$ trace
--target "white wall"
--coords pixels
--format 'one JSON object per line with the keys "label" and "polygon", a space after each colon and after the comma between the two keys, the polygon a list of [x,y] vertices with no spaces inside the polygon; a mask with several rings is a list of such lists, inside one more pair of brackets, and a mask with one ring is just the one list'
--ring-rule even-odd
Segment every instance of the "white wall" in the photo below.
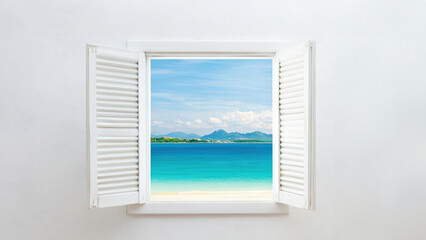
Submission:
{"label": "white wall", "polygon": [[[37,1],[1,0],[0,8],[0,239],[284,239],[346,240],[351,239],[426,239],[426,33],[426,4],[424,0],[396,1],[375,0],[317,1],[216,0],[94,1],[81,0],[67,1]],[[305,211],[291,208],[288,216],[127,216],[124,207],[89,210],[86,188],[85,137],[85,44],[89,42],[124,47],[126,40],[198,40],[280,40],[294,37],[317,40],[317,194],[317,211]]]}

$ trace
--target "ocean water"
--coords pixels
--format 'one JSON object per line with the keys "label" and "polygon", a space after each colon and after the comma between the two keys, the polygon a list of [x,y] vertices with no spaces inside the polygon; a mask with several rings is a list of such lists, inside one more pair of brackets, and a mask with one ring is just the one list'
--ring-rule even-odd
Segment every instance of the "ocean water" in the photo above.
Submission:
{"label": "ocean water", "polygon": [[272,190],[272,143],[230,143],[226,144],[216,143],[151,143],[151,189],[152,193],[171,192],[196,191],[224,191],[247,190],[257,190],[268,191]]}

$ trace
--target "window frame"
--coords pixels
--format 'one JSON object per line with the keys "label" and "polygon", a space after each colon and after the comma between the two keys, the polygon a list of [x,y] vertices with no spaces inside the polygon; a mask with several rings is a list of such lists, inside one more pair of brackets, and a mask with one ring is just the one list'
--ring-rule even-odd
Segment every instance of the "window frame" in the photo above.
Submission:
{"label": "window frame", "polygon": [[150,86],[151,80],[151,72],[150,59],[243,59],[241,58],[253,59],[265,58],[273,60],[273,84],[272,88],[273,94],[272,110],[273,122],[273,126],[272,130],[273,136],[273,198],[269,201],[150,201],[151,185],[151,171],[150,164],[151,160],[150,147],[150,141],[146,140],[145,141],[147,151],[140,163],[144,166],[146,177],[140,181],[144,186],[145,191],[139,193],[145,197],[146,201],[144,204],[127,205],[127,214],[288,214],[288,205],[277,202],[279,190],[279,112],[278,104],[279,83],[279,62],[277,56],[278,52],[287,46],[288,42],[233,42],[211,41],[183,41],[175,42],[153,41],[127,41],[127,49],[145,52],[145,69],[141,69],[145,74],[145,94],[147,105],[145,108],[145,119],[147,128],[144,132],[145,139],[150,139],[151,133],[151,90]]}

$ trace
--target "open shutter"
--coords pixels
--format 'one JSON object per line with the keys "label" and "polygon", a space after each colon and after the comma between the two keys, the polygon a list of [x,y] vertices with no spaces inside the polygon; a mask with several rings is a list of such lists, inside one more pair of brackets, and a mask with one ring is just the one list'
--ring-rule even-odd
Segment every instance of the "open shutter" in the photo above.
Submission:
{"label": "open shutter", "polygon": [[141,96],[145,81],[141,73],[144,69],[145,63],[145,55],[141,53],[87,45],[87,145],[90,197],[90,207],[101,207],[121,206],[129,204],[143,203],[145,198],[144,186],[144,164],[141,164],[142,155],[146,150],[145,137],[146,124],[145,117],[139,117],[145,105],[146,98]]}
{"label": "open shutter", "polygon": [[283,52],[278,52],[279,64],[279,88],[280,150],[279,165],[280,169],[279,180],[279,188],[278,201],[299,208],[310,209],[314,209],[314,194],[315,136],[314,87],[314,47],[313,42],[307,42],[302,45]]}

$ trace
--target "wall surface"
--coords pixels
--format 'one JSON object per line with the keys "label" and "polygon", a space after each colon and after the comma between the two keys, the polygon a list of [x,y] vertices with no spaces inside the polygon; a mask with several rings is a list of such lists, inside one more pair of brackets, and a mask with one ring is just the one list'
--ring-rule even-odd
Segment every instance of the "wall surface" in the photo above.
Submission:
{"label": "wall surface", "polygon": [[[0,239],[205,239],[289,239],[293,240],[426,239],[426,13],[426,2],[422,0],[395,1],[373,0],[318,1],[264,0],[216,0],[96,1],[0,0]],[[261,215],[241,216],[127,216],[124,207],[89,210],[86,190],[85,127],[85,43],[94,43],[125,48],[125,40],[280,40],[293,38],[312,39],[317,41],[317,211],[307,211],[290,208],[290,215],[276,216]]]}

